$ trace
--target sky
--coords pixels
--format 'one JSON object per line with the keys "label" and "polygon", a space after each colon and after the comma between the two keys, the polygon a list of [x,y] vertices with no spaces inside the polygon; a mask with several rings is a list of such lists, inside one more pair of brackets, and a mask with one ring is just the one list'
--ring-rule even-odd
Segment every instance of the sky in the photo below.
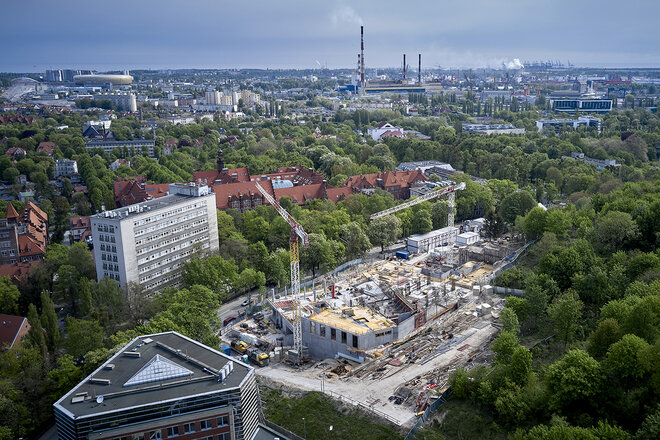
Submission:
{"label": "sky", "polygon": [[557,60],[581,66],[608,67],[660,67],[660,35],[658,24],[660,0],[398,0],[269,0],[0,0],[0,72],[40,72],[53,68],[93,69],[98,70],[202,68],[316,68],[320,65],[330,68],[353,68],[358,60],[360,24],[365,26],[365,59],[367,68],[402,66],[402,53],[408,54],[408,63],[416,71],[417,54],[422,53],[423,68],[470,68],[512,66],[516,61]]}

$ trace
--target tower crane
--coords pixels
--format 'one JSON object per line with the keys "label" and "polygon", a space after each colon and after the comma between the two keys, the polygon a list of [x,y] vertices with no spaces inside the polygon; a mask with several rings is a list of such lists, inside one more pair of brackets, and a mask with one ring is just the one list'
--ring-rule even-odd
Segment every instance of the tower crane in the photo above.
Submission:
{"label": "tower crane", "polygon": [[375,213],[370,216],[371,220],[388,215],[425,201],[445,195],[448,195],[448,219],[447,226],[452,227],[454,226],[454,217],[455,195],[455,190],[464,190],[466,186],[465,182],[462,182],[455,186],[448,186],[428,193],[412,200],[407,201],[394,207]]}
{"label": "tower crane", "polygon": [[293,300],[293,332],[294,340],[293,347],[298,357],[298,362],[302,357],[302,315],[300,299],[300,277],[299,262],[300,262],[299,245],[300,241],[305,246],[309,246],[309,237],[302,227],[259,183],[254,183],[257,188],[266,199],[286,221],[289,225],[291,229],[290,240],[290,255],[291,285]]}

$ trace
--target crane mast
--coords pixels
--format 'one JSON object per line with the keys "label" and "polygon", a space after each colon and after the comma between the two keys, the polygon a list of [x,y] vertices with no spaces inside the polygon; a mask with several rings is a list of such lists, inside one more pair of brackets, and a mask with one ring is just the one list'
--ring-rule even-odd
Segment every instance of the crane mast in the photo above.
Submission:
{"label": "crane mast", "polygon": [[371,220],[391,214],[415,205],[425,201],[445,195],[448,195],[448,226],[453,227],[454,223],[455,190],[464,190],[466,186],[464,182],[462,182],[457,185],[445,187],[431,192],[388,209],[375,213],[370,216]]}
{"label": "crane mast", "polygon": [[290,242],[290,255],[291,285],[293,300],[293,338],[294,342],[293,347],[298,357],[299,361],[302,356],[302,313],[300,299],[300,275],[299,264],[300,260],[299,247],[301,241],[304,246],[309,246],[309,238],[302,226],[258,183],[254,184],[264,197],[288,223],[291,229]]}

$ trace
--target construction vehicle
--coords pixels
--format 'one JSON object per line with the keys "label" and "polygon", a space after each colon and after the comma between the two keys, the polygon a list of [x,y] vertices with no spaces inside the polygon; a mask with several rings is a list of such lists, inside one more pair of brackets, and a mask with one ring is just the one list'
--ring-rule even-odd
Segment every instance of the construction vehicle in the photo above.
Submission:
{"label": "construction vehicle", "polygon": [[241,354],[243,354],[248,350],[250,346],[245,342],[241,340],[234,340],[236,341],[231,341],[231,348],[232,348],[236,351]]}
{"label": "construction vehicle", "polygon": [[250,361],[257,365],[261,367],[267,366],[269,363],[269,356],[267,353],[263,352],[256,348],[251,348],[247,350],[247,354]]}

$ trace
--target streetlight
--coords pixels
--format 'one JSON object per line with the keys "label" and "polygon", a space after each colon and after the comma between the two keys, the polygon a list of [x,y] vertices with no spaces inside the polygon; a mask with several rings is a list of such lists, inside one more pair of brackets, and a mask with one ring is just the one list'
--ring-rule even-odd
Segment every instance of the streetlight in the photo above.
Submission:
{"label": "streetlight", "polygon": [[304,439],[306,440],[306,426],[305,419],[303,416],[302,418],[304,430]]}

